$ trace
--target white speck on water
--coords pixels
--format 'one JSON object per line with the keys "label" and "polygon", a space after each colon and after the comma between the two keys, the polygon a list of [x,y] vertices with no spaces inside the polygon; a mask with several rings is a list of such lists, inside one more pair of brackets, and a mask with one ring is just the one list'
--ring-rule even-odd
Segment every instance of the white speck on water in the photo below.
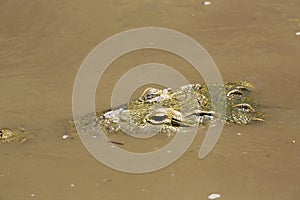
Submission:
{"label": "white speck on water", "polygon": [[300,36],[300,32],[296,32],[296,36]]}
{"label": "white speck on water", "polygon": [[75,184],[70,184],[70,187],[75,187]]}
{"label": "white speck on water", "polygon": [[168,149],[167,153],[171,153],[170,149],[169,151]]}
{"label": "white speck on water", "polygon": [[115,148],[117,146],[113,145],[110,145],[111,148]]}
{"label": "white speck on water", "polygon": [[170,175],[173,177],[176,175],[173,173]]}
{"label": "white speck on water", "polygon": [[221,195],[216,193],[212,193],[214,194],[210,194],[208,197],[208,199],[213,200],[213,199],[217,199],[221,197]]}
{"label": "white speck on water", "polygon": [[96,136],[92,136],[93,139],[96,139],[98,137]]}
{"label": "white speck on water", "polygon": [[64,140],[69,138],[69,135],[63,135],[62,138]]}
{"label": "white speck on water", "polygon": [[210,5],[212,3],[209,1],[205,1],[201,3],[204,5]]}
{"label": "white speck on water", "polygon": [[150,192],[144,188],[141,190],[144,192]]}
{"label": "white speck on water", "polygon": [[35,197],[35,194],[30,194],[30,197]]}
{"label": "white speck on water", "polygon": [[239,132],[238,131],[237,135],[240,136],[243,134]]}
{"label": "white speck on water", "polygon": [[292,143],[295,144],[296,142],[296,140],[292,140]]}

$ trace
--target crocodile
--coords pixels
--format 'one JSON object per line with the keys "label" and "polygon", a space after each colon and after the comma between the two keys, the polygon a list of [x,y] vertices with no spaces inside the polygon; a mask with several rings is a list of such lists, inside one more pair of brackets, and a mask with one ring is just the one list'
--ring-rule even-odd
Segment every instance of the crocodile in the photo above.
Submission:
{"label": "crocodile", "polygon": [[[157,132],[170,134],[175,133],[181,128],[202,125],[213,124],[218,118],[220,114],[213,109],[209,93],[209,87],[205,85],[195,84],[189,84],[176,89],[167,88],[161,89],[151,87],[144,90],[144,92],[137,98],[124,105],[101,112],[97,112],[94,114],[88,114],[76,121],[70,121],[72,128],[66,131],[66,137],[74,138],[74,131],[74,127],[86,130],[94,129],[95,127],[100,127],[106,134],[113,133],[122,133],[147,134]],[[226,100],[226,106],[225,115],[221,119],[224,123],[244,125],[252,123],[256,121],[264,121],[264,114],[259,111],[260,105],[250,97],[250,93],[254,88],[253,84],[245,81],[230,83],[226,83],[220,87],[220,85],[210,85],[215,89],[221,89],[225,90]]]}
{"label": "crocodile", "polygon": [[[212,102],[209,93],[209,86],[198,84],[189,84],[176,89],[167,88],[161,89],[149,87],[139,97],[126,104],[105,111],[88,114],[75,121],[70,121],[66,126],[66,130],[64,134],[63,139],[78,137],[76,129],[90,130],[99,127],[107,134],[114,133],[128,133],[147,134],[157,132],[170,134],[175,133],[181,128],[201,125],[213,124],[218,118],[220,114],[213,109]],[[226,100],[226,106],[225,115],[221,119],[224,123],[244,125],[258,121],[264,121],[264,114],[259,111],[259,104],[249,96],[254,87],[252,83],[242,81],[231,83],[226,83],[220,87],[220,85],[211,85],[215,89],[221,89],[225,90]],[[27,132],[21,129],[2,129],[0,132],[0,143],[7,143],[16,142],[21,143],[27,140]]]}

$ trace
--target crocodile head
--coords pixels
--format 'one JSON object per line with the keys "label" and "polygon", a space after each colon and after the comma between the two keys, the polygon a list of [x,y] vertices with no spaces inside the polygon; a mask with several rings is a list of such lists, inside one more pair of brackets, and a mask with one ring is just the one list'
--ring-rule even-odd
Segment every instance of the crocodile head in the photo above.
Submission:
{"label": "crocodile head", "polygon": [[[146,133],[150,131],[176,130],[177,127],[187,127],[194,126],[198,124],[204,125],[208,123],[213,123],[216,119],[219,113],[217,113],[212,109],[211,102],[209,95],[208,87],[198,84],[189,84],[181,87],[175,90],[168,88],[164,89],[148,88],[144,91],[138,99],[130,101],[127,107],[122,106],[122,107],[98,114],[100,119],[98,124],[107,132],[114,132],[120,130],[141,133]],[[248,124],[254,121],[263,121],[263,115],[258,111],[259,105],[249,96],[254,86],[250,83],[241,81],[236,83],[226,83],[223,88],[225,89],[226,95],[226,113],[223,119],[226,122],[230,124]],[[221,87],[217,85],[213,87]]]}

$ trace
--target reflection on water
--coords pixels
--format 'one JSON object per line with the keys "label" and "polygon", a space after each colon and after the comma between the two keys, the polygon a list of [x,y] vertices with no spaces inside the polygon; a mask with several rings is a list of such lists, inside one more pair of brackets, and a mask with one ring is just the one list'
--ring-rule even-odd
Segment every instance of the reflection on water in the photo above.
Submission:
{"label": "reflection on water", "polygon": [[[300,28],[300,5],[298,1],[261,1],[241,2],[237,0],[220,2],[214,1],[206,7],[198,1],[190,0],[185,2],[175,1],[115,1],[105,2],[94,1],[28,2],[21,5],[18,0],[0,2],[0,74],[1,104],[0,127],[23,128],[31,132],[34,137],[21,144],[0,144],[0,199],[8,200],[13,199],[121,199],[206,199],[212,193],[221,193],[221,199],[296,199],[299,194],[300,163],[299,154],[299,114],[299,61],[298,56],[300,52],[299,37],[295,34]],[[61,139],[66,121],[72,118],[71,101],[73,82],[81,62],[94,46],[113,34],[136,27],[153,26],[170,28],[185,33],[201,43],[212,56],[219,68],[225,81],[233,81],[244,80],[252,82],[257,86],[253,96],[260,101],[267,116],[266,123],[246,126],[226,126],[217,145],[209,156],[202,160],[198,160],[197,155],[206,130],[200,129],[197,138],[187,152],[171,166],[156,172],[140,175],[121,173],[106,167],[93,158],[85,149],[78,139],[68,140]],[[144,51],[129,55],[113,63],[106,76],[99,84],[96,99],[98,108],[108,108],[110,95],[113,85],[122,72],[138,64],[149,62],[159,62],[174,67],[188,77],[191,82],[203,82],[200,76],[182,59],[170,54],[151,51]],[[169,139],[163,136],[159,136],[142,145],[138,139],[129,141],[128,137],[114,135],[114,139],[136,148],[153,148],[167,143]]]}

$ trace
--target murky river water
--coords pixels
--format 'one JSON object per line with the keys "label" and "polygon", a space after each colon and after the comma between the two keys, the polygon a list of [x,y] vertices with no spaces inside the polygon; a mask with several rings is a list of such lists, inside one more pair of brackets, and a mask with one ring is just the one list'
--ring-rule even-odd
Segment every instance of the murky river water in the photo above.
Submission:
{"label": "murky river water", "polygon": [[[1,0],[0,5],[0,103],[0,127],[25,127],[34,137],[23,144],[0,144],[0,200],[33,199],[164,199],[206,199],[210,193],[220,193],[222,199],[238,200],[242,199],[287,200],[299,200],[300,192],[300,115],[299,72],[300,36],[296,36],[296,32],[300,30],[300,0],[257,1],[246,1],[234,0],[222,1],[214,0],[211,5],[204,6],[201,1],[191,0],[184,1],[156,0],[134,1],[130,0],[98,1],[33,1]],[[197,157],[199,148],[203,140],[204,130],[200,128],[197,138],[187,152],[173,164],[161,170],[146,174],[129,174],[116,171],[101,164],[89,154],[78,139],[68,140],[61,140],[64,129],[64,122],[72,118],[72,91],[74,79],[81,63],[87,54],[100,42],[112,35],[132,28],[150,26],[170,28],[188,35],[196,40],[206,48],[218,66],[224,81],[233,81],[244,80],[253,82],[256,86],[254,96],[264,107],[263,111],[267,114],[267,123],[244,126],[225,126],[219,141],[209,156],[202,160]],[[187,76],[191,82],[203,82],[185,61],[174,55],[154,50],[144,50],[123,56],[112,64],[99,84],[97,94],[97,108],[101,109],[108,108],[113,85],[124,72],[136,65],[149,62],[163,63],[173,67]],[[127,144],[129,148],[143,150],[156,147],[168,142],[168,137],[158,136],[147,143],[136,140],[127,141],[128,137],[121,135],[113,137]]]}

